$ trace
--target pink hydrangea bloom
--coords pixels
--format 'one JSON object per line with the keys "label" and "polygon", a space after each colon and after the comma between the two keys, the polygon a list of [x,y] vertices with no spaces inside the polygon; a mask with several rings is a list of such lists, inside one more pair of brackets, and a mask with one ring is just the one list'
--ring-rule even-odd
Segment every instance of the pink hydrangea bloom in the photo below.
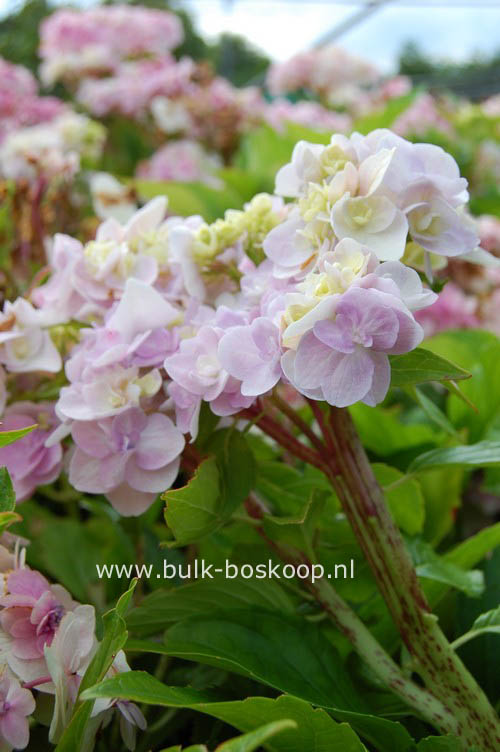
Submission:
{"label": "pink hydrangea bloom", "polygon": [[280,360],[281,356],[280,335],[278,327],[264,317],[257,317],[250,325],[233,327],[226,332],[219,343],[218,354],[221,363],[230,375],[241,381],[241,393],[245,396],[257,396],[263,394],[273,388],[281,376],[281,369]]}
{"label": "pink hydrangea bloom", "polygon": [[161,55],[176,47],[183,39],[182,23],[177,16],[169,12],[148,8],[124,5],[91,8],[83,11],[64,9],[57,11],[44,20],[40,29],[41,42],[40,53],[43,61],[41,71],[42,79],[47,83],[52,83],[62,77],[89,72],[100,72],[112,69],[123,60],[144,55]]}
{"label": "pink hydrangea bloom", "polygon": [[151,104],[158,96],[177,97],[189,94],[199,88],[191,84],[195,66],[192,60],[185,58],[178,62],[168,54],[159,58],[133,61],[120,64],[112,75],[102,78],[87,78],[82,81],[77,91],[77,100],[95,115],[100,117],[115,112],[134,118],[144,115]]}
{"label": "pink hydrangea bloom", "polygon": [[12,639],[10,649],[14,657],[23,660],[35,660],[43,657],[45,645],[50,645],[65,613],[73,609],[75,604],[66,590],[58,585],[51,585],[39,572],[26,568],[19,568],[10,573],[6,581],[6,594],[0,597],[0,622],[3,629]]}
{"label": "pink hydrangea bloom", "polygon": [[309,332],[303,336],[296,351],[290,350],[283,356],[282,365],[287,378],[300,392],[314,399],[321,399],[338,407],[344,407],[359,401],[374,405],[381,401],[388,391],[390,380],[390,368],[387,355],[404,353],[415,348],[423,339],[423,331],[398,298],[378,290],[353,287],[342,296],[335,307],[334,318],[317,321]]}
{"label": "pink hydrangea bloom", "polygon": [[315,102],[301,101],[293,103],[285,99],[278,99],[263,107],[263,118],[275,129],[281,131],[287,122],[296,123],[318,131],[328,131],[345,132],[349,130],[352,121],[349,115],[330,110]]}
{"label": "pink hydrangea bloom", "polygon": [[35,711],[35,703],[32,693],[27,689],[22,688],[18,681],[5,666],[0,676],[0,740],[11,749],[23,749],[27,747],[29,740],[29,726],[28,717]]}
{"label": "pink hydrangea bloom", "polygon": [[0,144],[4,139],[6,135],[22,127],[26,127],[45,122],[50,121],[68,109],[66,104],[54,97],[39,97],[37,81],[29,70],[19,65],[15,65],[6,60],[0,58]]}
{"label": "pink hydrangea bloom", "polygon": [[491,215],[483,215],[477,218],[477,223],[481,247],[493,254],[500,257],[500,219]]}
{"label": "pink hydrangea bloom", "polygon": [[[196,397],[210,403],[212,411],[216,414],[222,416],[232,414],[243,408],[248,407],[255,397],[242,394],[240,380],[230,375],[221,362],[219,351],[219,344],[224,334],[224,328],[217,326],[205,325],[200,328],[194,337],[181,341],[178,352],[166,358],[165,363],[165,368],[170,377],[182,387]],[[244,317],[240,316],[238,323],[244,323]]]}
{"label": "pink hydrangea bloom", "polygon": [[91,493],[104,493],[114,506],[125,516],[141,514],[154,500],[158,493],[169,488],[176,478],[179,467],[179,458],[184,446],[184,437],[168,417],[160,413],[146,414],[139,409],[133,408],[115,417],[95,422],[74,422],[72,429],[72,435],[76,445],[69,467],[69,479],[73,486],[79,490]]}
{"label": "pink hydrangea bloom", "polygon": [[222,166],[220,158],[215,154],[208,153],[198,142],[184,139],[169,143],[162,147],[148,160],[140,164],[137,170],[138,177],[156,180],[185,182],[190,181],[200,181],[216,187],[221,183],[214,174],[216,169]]}
{"label": "pink hydrangea bloom", "polygon": [[471,328],[481,325],[476,313],[477,303],[476,298],[466,295],[454,282],[449,282],[440,293],[437,300],[430,306],[416,313],[416,318],[423,328],[427,337],[449,329]]}
{"label": "pink hydrangea bloom", "polygon": [[53,403],[41,403],[19,402],[11,405],[6,409],[2,422],[1,429],[5,431],[22,429],[38,423],[39,427],[17,441],[0,449],[0,465],[6,466],[11,476],[17,501],[20,502],[30,497],[38,486],[53,482],[61,473],[63,453],[61,445],[57,443],[50,447],[45,447],[45,442],[57,424]]}
{"label": "pink hydrangea bloom", "polygon": [[428,93],[421,93],[411,104],[396,120],[392,125],[392,129],[397,133],[404,136],[426,135],[429,130],[437,130],[453,136],[454,130],[451,124],[440,112],[436,101],[432,95]]}

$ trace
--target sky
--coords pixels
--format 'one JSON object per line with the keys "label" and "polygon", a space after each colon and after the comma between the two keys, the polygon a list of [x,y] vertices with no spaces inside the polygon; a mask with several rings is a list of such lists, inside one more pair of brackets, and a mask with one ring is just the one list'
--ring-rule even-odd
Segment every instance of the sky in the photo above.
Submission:
{"label": "sky", "polygon": [[[377,64],[381,70],[389,72],[395,67],[399,51],[405,42],[412,38],[429,56],[455,60],[464,60],[478,53],[488,55],[500,48],[500,0],[393,0],[342,36],[337,43]],[[178,5],[191,11],[199,31],[205,36],[214,37],[220,32],[227,31],[245,36],[269,55],[272,59],[283,60],[300,50],[308,49],[313,43],[359,9],[356,0],[232,0],[177,0]],[[19,4],[20,0],[0,0],[0,14],[4,15],[11,6]],[[73,0],[73,4],[90,5],[94,0]]]}
{"label": "sky", "polygon": [[[384,70],[390,70],[395,64],[399,50],[407,40],[414,39],[429,55],[458,60],[466,59],[478,52],[488,54],[500,48],[500,3],[493,0],[472,0],[465,8],[466,0],[442,0],[429,5],[429,0],[394,0],[341,37],[337,42],[352,52],[366,57],[376,63]],[[356,5],[319,0],[198,0],[184,0],[183,5],[191,10],[196,19],[198,29],[204,34],[212,37],[223,30],[245,35],[274,59],[283,60],[300,50],[307,49],[320,37],[356,11]]]}

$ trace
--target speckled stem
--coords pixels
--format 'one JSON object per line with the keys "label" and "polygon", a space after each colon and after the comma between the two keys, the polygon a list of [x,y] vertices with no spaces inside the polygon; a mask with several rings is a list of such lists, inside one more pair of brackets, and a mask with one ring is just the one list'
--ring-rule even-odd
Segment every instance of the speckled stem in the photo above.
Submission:
{"label": "speckled stem", "polygon": [[[484,693],[451,646],[440,628],[436,616],[432,614],[417,578],[414,567],[401,535],[388,510],[382,490],[377,482],[350,415],[346,409],[331,408],[329,438],[334,451],[331,456],[325,455],[325,471],[329,477],[371,569],[403,640],[412,657],[415,670],[422,678],[426,687],[447,709],[446,718],[452,717],[454,722],[449,731],[460,737],[464,751],[474,746],[483,752],[495,752],[500,749],[500,725],[498,717]],[[443,723],[438,719],[441,729],[448,725],[443,717]]]}

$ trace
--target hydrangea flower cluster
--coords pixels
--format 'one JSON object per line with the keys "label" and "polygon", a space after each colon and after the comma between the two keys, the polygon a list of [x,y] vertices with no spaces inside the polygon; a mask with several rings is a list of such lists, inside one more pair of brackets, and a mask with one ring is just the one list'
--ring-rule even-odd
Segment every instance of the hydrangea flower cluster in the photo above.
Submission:
{"label": "hydrangea flower cluster", "polygon": [[[29,717],[35,712],[36,704],[32,691],[53,697],[53,715],[48,739],[56,744],[69,722],[81,680],[99,644],[95,636],[95,612],[92,606],[78,604],[62,586],[50,584],[42,574],[24,565],[24,553],[13,555],[4,546],[0,546],[2,593],[0,604],[0,742],[2,749],[24,749],[29,743]],[[125,746],[132,750],[135,745],[136,728],[145,729],[146,722],[140,710],[132,703],[121,701],[96,701],[92,711],[92,724],[94,733],[109,722],[114,711],[120,713],[120,726]],[[109,677],[130,670],[124,654],[121,650],[116,656],[108,673]]]}
{"label": "hydrangea flower cluster", "polygon": [[20,65],[15,65],[0,57],[0,144],[8,134],[21,128],[53,120],[57,116],[61,114],[67,109],[67,105],[55,97],[39,97],[37,81],[29,70]]}
{"label": "hydrangea flower cluster", "polygon": [[100,155],[105,139],[105,127],[83,115],[68,110],[54,117],[50,122],[22,128],[8,134],[0,146],[0,176],[8,179],[34,181],[39,177],[47,181],[55,177],[69,180],[79,171],[83,161],[95,162]]}
{"label": "hydrangea flower cluster", "polygon": [[58,373],[64,360],[64,383],[54,409],[31,436],[29,448],[14,443],[6,460],[21,493],[61,465],[60,442],[68,449],[64,463],[71,484],[83,493],[103,493],[122,515],[140,515],[175,480],[185,443],[196,438],[201,404],[206,401],[217,417],[238,416],[281,381],[305,396],[341,407],[360,401],[373,406],[385,398],[390,382],[390,355],[410,352],[425,335],[413,312],[431,305],[437,298],[405,260],[419,254],[429,260],[470,255],[478,243],[476,228],[466,213],[467,187],[452,157],[436,146],[413,143],[382,129],[369,134],[334,135],[327,146],[298,142],[291,159],[277,174],[275,195],[259,194],[241,211],[228,210],[224,218],[207,225],[199,216],[165,218],[166,200],[159,196],[122,223],[113,217],[100,224],[95,239],[85,244],[62,234],[54,238],[49,257],[52,274],[46,283],[32,290],[31,301],[19,300],[5,307],[0,358],[5,370],[10,416],[34,416],[35,407],[15,403],[18,386],[10,374],[43,381],[42,371]]}
{"label": "hydrangea flower cluster", "polygon": [[[202,163],[211,163],[214,152],[227,159],[237,146],[240,135],[251,126],[266,122],[280,131],[288,121],[322,131],[347,131],[352,119],[346,114],[335,113],[316,102],[290,102],[283,98],[268,103],[258,87],[237,88],[221,76],[215,76],[207,64],[198,64],[187,56],[177,60],[169,51],[183,40],[178,18],[171,13],[124,6],[112,6],[82,11],[59,10],[43,23],[41,30],[42,79],[49,84],[61,79],[73,91],[76,99],[92,116],[100,118],[116,114],[141,122],[156,145],[162,133],[166,139],[182,138],[184,144],[175,149],[161,148],[146,165],[141,166],[138,176],[151,173],[153,178],[184,180],[201,179],[205,182],[213,182],[212,169],[202,169]],[[186,142],[198,141],[197,150],[205,146],[209,151],[194,157],[194,146],[187,146]],[[187,150],[193,153],[188,160],[188,169],[184,170]],[[124,25],[134,33],[121,33]]]}
{"label": "hydrangea flower cluster", "polygon": [[40,55],[42,59],[41,76],[45,84],[52,84],[63,78],[80,77],[82,73],[97,74],[114,71],[124,61],[142,56],[163,55],[178,46],[183,40],[183,29],[179,18],[173,13],[148,8],[125,5],[92,8],[83,13],[70,9],[59,10],[43,21],[40,30]]}
{"label": "hydrangea flower cluster", "polygon": [[332,45],[299,53],[286,61],[273,64],[268,71],[267,85],[272,95],[278,96],[301,90],[308,91],[330,106],[346,109],[350,114],[358,116],[391,99],[407,93],[411,85],[407,78],[400,76],[384,81],[380,72],[372,64],[360,57],[351,54],[342,48]]}
{"label": "hydrangea flower cluster", "polygon": [[222,166],[222,161],[217,153],[208,153],[199,142],[187,139],[180,139],[168,143],[155,152],[150,159],[140,163],[136,172],[137,177],[153,180],[172,181],[196,181],[205,183],[215,188],[221,185],[214,172]]}

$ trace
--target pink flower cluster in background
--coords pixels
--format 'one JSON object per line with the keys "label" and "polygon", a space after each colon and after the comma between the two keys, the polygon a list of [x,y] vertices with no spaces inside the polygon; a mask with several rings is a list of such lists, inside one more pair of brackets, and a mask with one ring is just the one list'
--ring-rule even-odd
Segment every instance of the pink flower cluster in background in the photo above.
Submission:
{"label": "pink flower cluster in background", "polygon": [[352,115],[358,116],[383,105],[386,100],[404,95],[411,89],[411,83],[407,78],[400,76],[385,80],[375,66],[364,59],[336,46],[326,46],[316,49],[299,53],[286,61],[272,64],[267,75],[267,85],[271,94],[278,96],[302,90],[312,93],[327,105],[344,109]]}
{"label": "pink flower cluster in background", "polygon": [[71,9],[63,9],[56,12],[43,21],[40,30],[40,55],[42,59],[41,76],[44,82],[50,84],[63,78],[115,71],[122,62],[141,56],[162,56],[179,45],[183,39],[182,23],[176,15],[168,12],[149,8],[126,5],[96,7],[82,12]]}
{"label": "pink flower cluster in background", "polygon": [[0,58],[0,144],[8,134],[21,128],[47,122],[62,114],[67,109],[67,105],[55,97],[41,97],[38,92],[38,84],[33,75],[23,66],[13,64],[4,59]]}
{"label": "pink flower cluster in background", "polygon": [[221,184],[214,175],[214,171],[222,166],[222,161],[216,153],[209,154],[198,141],[182,139],[170,142],[161,148],[148,160],[139,165],[136,173],[137,177],[153,180],[176,181],[195,181],[204,182],[217,188]]}

